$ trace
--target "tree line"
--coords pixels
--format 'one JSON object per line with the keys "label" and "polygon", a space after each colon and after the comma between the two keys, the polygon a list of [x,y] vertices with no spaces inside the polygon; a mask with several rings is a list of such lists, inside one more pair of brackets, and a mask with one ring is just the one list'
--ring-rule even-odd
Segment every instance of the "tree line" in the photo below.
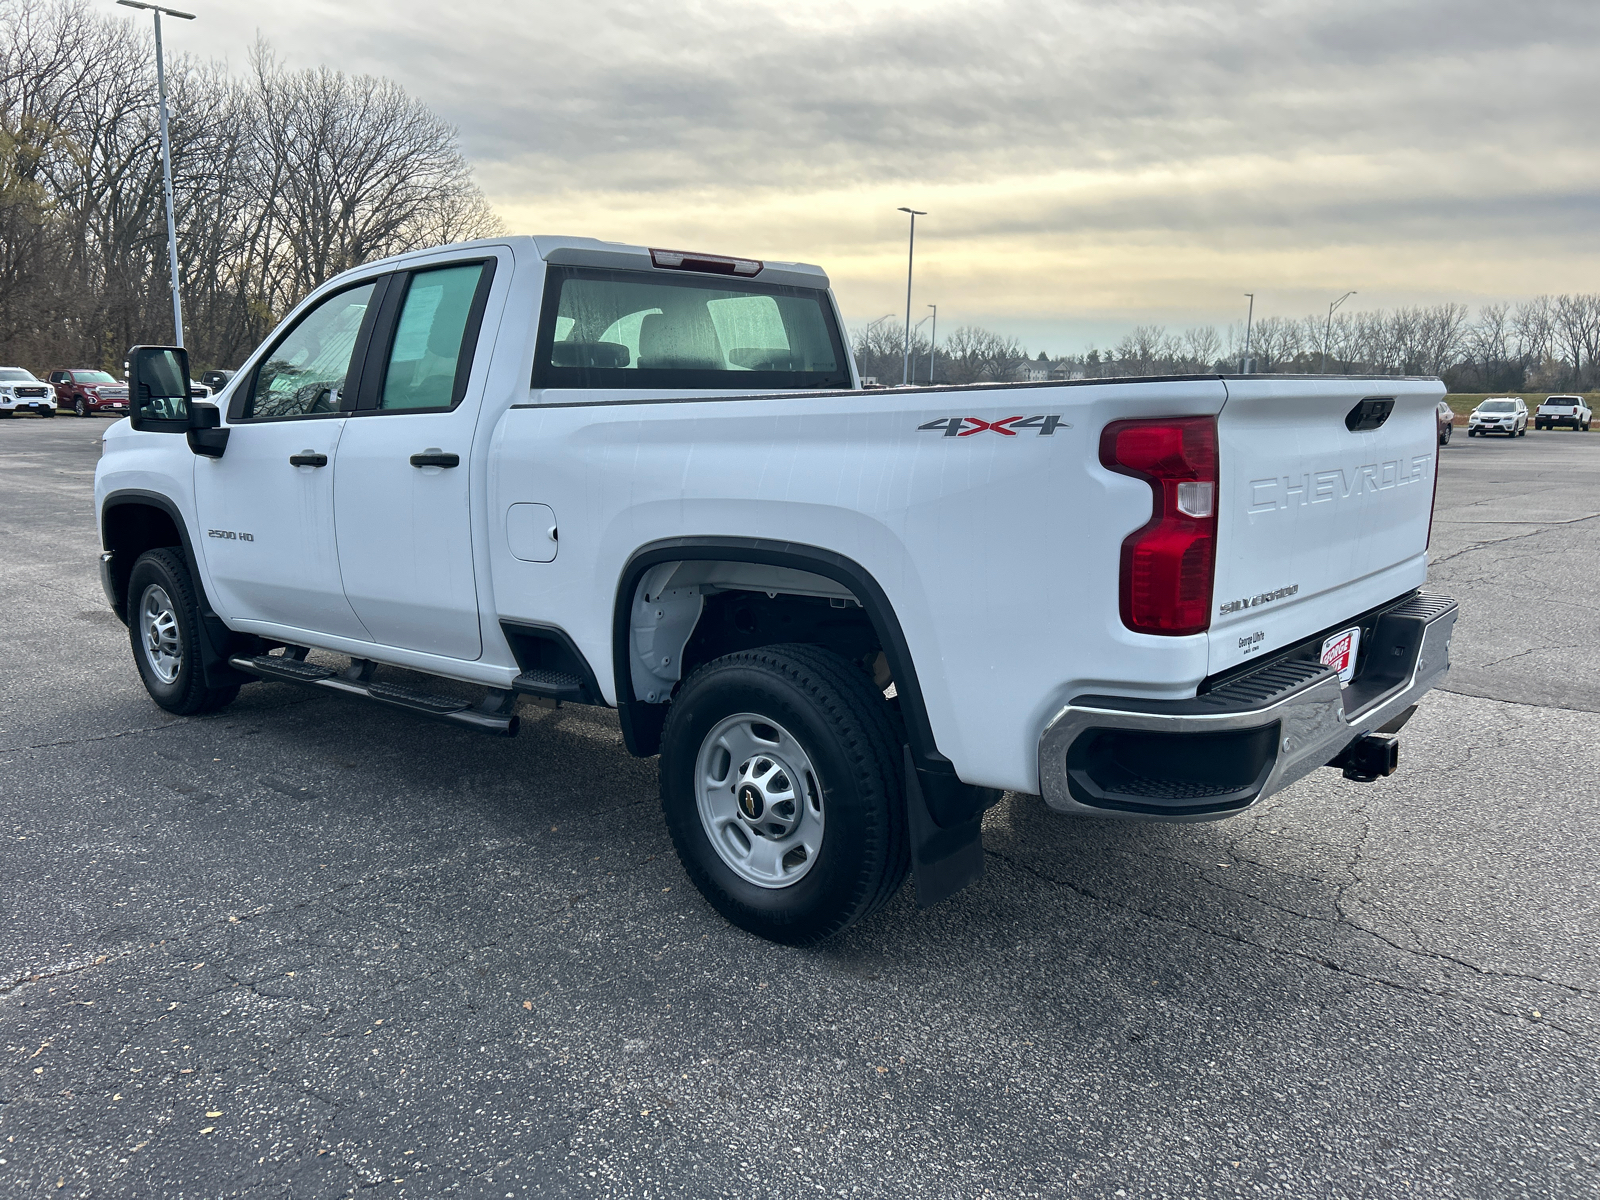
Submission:
{"label": "tree line", "polygon": [[[1441,376],[1455,392],[1600,388],[1600,294],[1543,295],[1518,304],[1488,304],[1473,312],[1460,303],[1406,307],[1300,318],[1265,317],[1248,328],[1248,357],[1251,370],[1268,373],[1332,373]],[[936,382],[963,383],[1040,378],[1068,379],[1238,372],[1245,366],[1247,325],[1241,320],[1222,329],[1206,324],[1174,332],[1160,325],[1138,325],[1111,347],[1067,355],[1030,357],[1018,341],[975,326],[963,326],[941,341],[936,356],[922,331],[913,334],[914,382],[925,383],[932,363]],[[884,317],[855,331],[855,351],[859,372],[888,385],[901,383],[904,328],[894,317]]]}
{"label": "tree line", "polygon": [[[324,280],[361,262],[420,247],[499,233],[502,226],[473,182],[454,129],[391,81],[321,69],[290,70],[259,40],[242,74],[169,51],[167,69],[175,211],[186,337],[196,367],[236,367],[293,305]],[[172,322],[153,39],[148,23],[95,13],[84,0],[0,0],[0,360],[37,367],[96,366],[118,371],[129,344],[170,340]]]}

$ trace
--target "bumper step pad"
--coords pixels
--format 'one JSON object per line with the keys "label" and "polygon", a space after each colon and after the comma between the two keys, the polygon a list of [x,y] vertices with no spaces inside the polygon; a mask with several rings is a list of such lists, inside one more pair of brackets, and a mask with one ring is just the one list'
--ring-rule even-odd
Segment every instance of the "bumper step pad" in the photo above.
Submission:
{"label": "bumper step pad", "polygon": [[513,691],[539,697],[581,703],[586,703],[586,690],[584,681],[579,675],[543,668],[532,668],[516,676],[512,685]]}

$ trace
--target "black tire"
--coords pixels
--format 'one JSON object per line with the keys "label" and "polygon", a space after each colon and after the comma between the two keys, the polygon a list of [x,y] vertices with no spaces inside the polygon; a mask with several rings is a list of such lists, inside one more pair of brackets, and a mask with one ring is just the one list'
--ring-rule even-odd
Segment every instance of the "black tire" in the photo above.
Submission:
{"label": "black tire", "polygon": [[[878,911],[902,885],[910,867],[901,748],[886,702],[865,672],[826,650],[803,645],[780,645],[726,655],[697,669],[682,685],[669,710],[662,738],[660,770],[663,813],[681,863],[704,898],[731,923],[759,936],[788,945],[811,945]],[[737,875],[713,844],[700,813],[696,782],[700,749],[720,722],[737,714],[756,714],[789,732],[810,759],[820,786],[825,824],[816,860],[796,883],[765,887]]]}
{"label": "black tire", "polygon": [[[148,693],[158,706],[177,715],[196,715],[217,711],[232,702],[239,690],[237,685],[217,689],[206,687],[200,663],[198,597],[183,556],[177,549],[158,549],[145,552],[136,562],[129,577],[127,608],[130,642],[135,662]],[[160,598],[151,592],[157,588],[170,604],[167,611],[173,619],[171,644],[178,652],[163,658],[146,645],[148,626],[145,616],[147,601],[159,605]]]}
{"label": "black tire", "polygon": [[82,397],[79,397],[74,400],[73,407],[73,411],[78,418],[86,418],[90,416],[88,405]]}

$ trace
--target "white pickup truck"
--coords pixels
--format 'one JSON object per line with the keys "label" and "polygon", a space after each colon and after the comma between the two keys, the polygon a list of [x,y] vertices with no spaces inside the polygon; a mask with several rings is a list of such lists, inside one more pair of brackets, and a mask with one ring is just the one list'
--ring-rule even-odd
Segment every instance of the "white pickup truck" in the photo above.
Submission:
{"label": "white pickup truck", "polygon": [[[1395,732],[1446,668],[1455,601],[1423,590],[1436,480],[1436,379],[1197,376],[861,391],[827,279],[819,268],[540,236],[471,243],[374,263],[332,279],[292,312],[211,404],[191,402],[183,351],[140,346],[129,353],[134,412],[108,431],[96,479],[103,582],[155,703],[180,715],[218,710],[252,679],[278,680],[358,696],[490,733],[515,734],[519,701],[614,706],[629,751],[659,757],[664,818],[688,873],[711,904],[738,925],[779,941],[810,942],[883,905],[914,868],[919,901],[930,904],[982,873],[981,815],[1005,789],[1037,795],[1059,813],[1192,821],[1235,814],[1325,764],[1369,782],[1395,768]],[[416,673],[454,682],[419,687]]]}

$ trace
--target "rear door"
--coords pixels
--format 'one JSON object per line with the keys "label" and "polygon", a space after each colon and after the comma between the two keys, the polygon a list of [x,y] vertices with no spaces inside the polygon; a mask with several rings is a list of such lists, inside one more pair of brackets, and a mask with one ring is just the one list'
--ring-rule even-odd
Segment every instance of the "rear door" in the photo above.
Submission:
{"label": "rear door", "polygon": [[1214,673],[1288,645],[1401,595],[1423,584],[1437,463],[1437,404],[1445,389],[1439,381],[1315,379],[1227,379],[1228,397],[1218,421],[1220,487],[1217,554],[1209,661]]}
{"label": "rear door", "polygon": [[472,449],[482,387],[469,394],[479,335],[498,260],[483,255],[421,267],[397,275],[384,299],[355,408],[340,439],[334,488],[334,518],[345,597],[379,644],[470,661],[481,655],[470,502]]}

